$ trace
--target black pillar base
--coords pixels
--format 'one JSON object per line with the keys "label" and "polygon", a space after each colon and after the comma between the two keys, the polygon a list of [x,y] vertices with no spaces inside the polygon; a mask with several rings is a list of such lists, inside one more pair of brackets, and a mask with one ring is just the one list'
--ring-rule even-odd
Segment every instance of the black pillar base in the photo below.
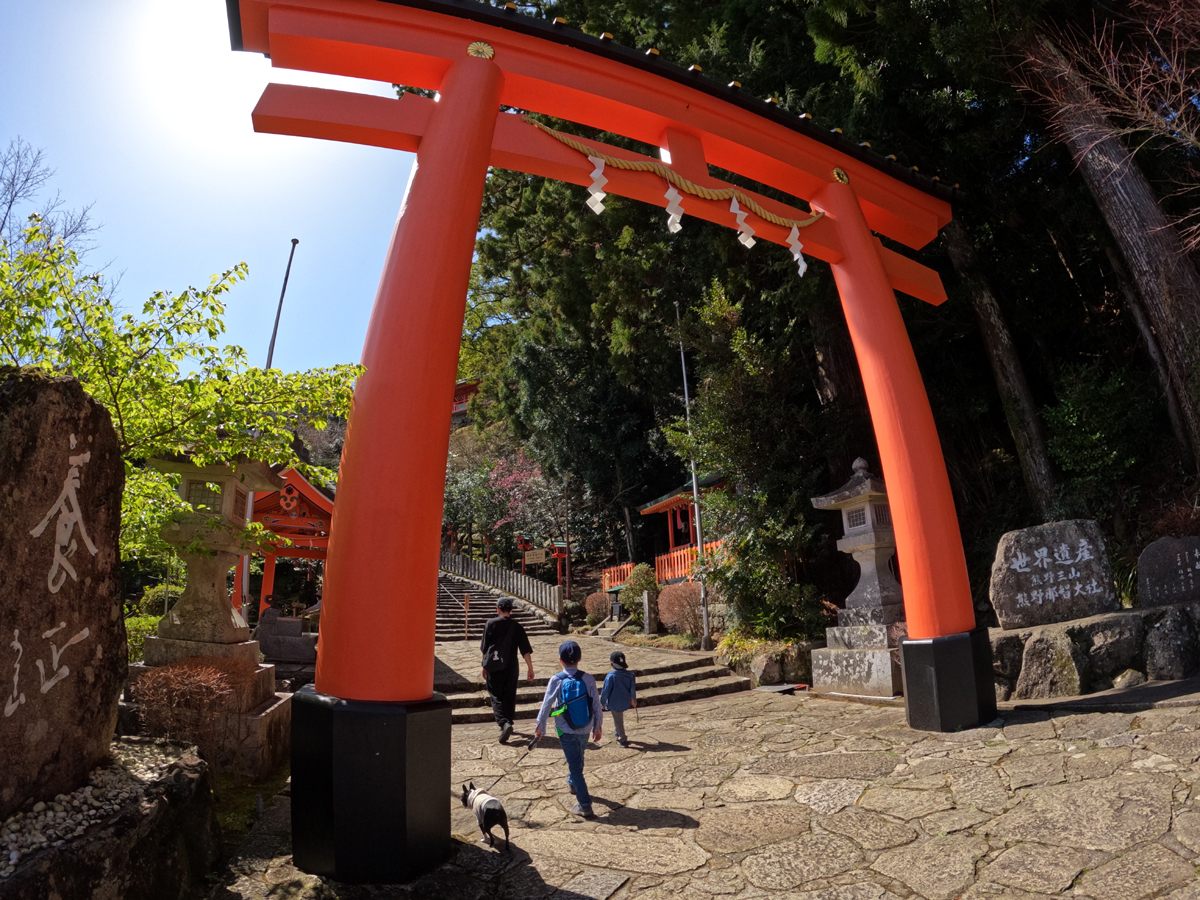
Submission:
{"label": "black pillar base", "polygon": [[987,628],[977,628],[969,632],[922,640],[902,640],[900,645],[907,719],[910,728],[929,731],[950,732],[986,724],[997,716],[990,641]]}
{"label": "black pillar base", "polygon": [[303,871],[348,883],[404,883],[437,867],[452,852],[450,796],[451,762],[451,709],[443,695],[435,693],[429,701],[405,704],[346,700],[319,693],[310,684],[294,694],[292,709],[291,787],[293,855],[295,865]]}

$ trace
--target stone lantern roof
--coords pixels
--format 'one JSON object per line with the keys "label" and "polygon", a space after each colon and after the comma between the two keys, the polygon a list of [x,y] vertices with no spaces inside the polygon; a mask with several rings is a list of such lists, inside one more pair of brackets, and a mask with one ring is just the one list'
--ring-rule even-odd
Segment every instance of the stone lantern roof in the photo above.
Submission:
{"label": "stone lantern roof", "polygon": [[886,492],[883,479],[868,472],[868,462],[859,456],[853,464],[853,475],[849,481],[837,490],[828,494],[810,499],[816,509],[839,510],[852,505],[856,506],[878,500],[886,502]]}

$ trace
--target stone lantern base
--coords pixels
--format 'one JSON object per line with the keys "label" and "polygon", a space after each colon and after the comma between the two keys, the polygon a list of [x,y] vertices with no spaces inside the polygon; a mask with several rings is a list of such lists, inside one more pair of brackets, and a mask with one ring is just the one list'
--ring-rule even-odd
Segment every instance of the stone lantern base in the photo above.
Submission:
{"label": "stone lantern base", "polygon": [[903,611],[900,603],[883,606],[849,608],[838,612],[839,626],[826,629],[827,648],[812,651],[812,673],[813,691],[882,698],[896,696],[902,692],[902,679],[900,667],[893,654],[899,638],[904,634]]}

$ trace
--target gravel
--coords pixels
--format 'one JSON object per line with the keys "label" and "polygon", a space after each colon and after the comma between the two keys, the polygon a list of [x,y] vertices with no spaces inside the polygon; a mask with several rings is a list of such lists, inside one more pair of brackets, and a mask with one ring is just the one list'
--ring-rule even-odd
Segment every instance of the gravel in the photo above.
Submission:
{"label": "gravel", "polygon": [[164,776],[166,770],[188,751],[184,746],[163,742],[139,741],[117,741],[112,744],[112,763],[93,770],[89,775],[88,784],[68,794],[60,794],[49,800],[35,803],[29,810],[16,813],[0,824],[0,880],[11,876],[24,859],[49,846],[59,847],[82,836],[93,826],[107,821],[130,804],[142,802],[149,787]]}

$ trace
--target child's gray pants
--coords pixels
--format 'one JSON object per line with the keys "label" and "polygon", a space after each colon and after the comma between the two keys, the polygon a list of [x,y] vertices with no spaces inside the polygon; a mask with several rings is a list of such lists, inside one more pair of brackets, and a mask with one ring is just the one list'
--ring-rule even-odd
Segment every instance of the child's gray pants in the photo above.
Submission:
{"label": "child's gray pants", "polygon": [[613,719],[615,737],[620,741],[625,741],[627,737],[624,725],[624,711],[610,710],[609,711]]}

